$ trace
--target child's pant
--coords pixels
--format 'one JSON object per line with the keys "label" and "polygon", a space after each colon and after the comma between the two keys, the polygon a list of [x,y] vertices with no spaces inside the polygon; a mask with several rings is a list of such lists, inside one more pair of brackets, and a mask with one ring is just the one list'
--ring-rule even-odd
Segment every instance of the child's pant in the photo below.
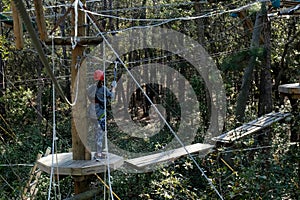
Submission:
{"label": "child's pant", "polygon": [[98,120],[98,122],[99,123],[95,124],[96,128],[96,141],[97,149],[97,153],[101,153],[103,148],[102,149],[103,145],[103,138],[105,130],[105,117],[101,118],[103,119]]}

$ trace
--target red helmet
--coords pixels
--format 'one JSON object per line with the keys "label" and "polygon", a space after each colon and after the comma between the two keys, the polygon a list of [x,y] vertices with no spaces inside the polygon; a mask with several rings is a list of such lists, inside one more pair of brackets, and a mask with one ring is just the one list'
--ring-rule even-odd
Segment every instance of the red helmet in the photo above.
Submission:
{"label": "red helmet", "polygon": [[94,73],[94,80],[97,81],[95,80],[99,80],[103,81],[104,79],[104,75],[103,71],[99,70],[96,70]]}

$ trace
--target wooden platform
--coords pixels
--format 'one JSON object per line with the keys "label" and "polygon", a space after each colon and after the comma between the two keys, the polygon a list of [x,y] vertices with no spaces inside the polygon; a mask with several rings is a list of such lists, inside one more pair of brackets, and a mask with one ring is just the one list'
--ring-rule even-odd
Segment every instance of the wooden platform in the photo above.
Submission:
{"label": "wooden platform", "polygon": [[[129,166],[135,169],[140,170],[146,169],[147,167],[151,167],[155,165],[169,161],[173,161],[178,158],[182,156],[187,155],[187,153],[183,147],[163,152],[149,155],[132,159],[127,160],[123,161]],[[208,151],[214,147],[214,145],[197,143],[192,145],[186,146],[186,150],[187,149],[189,153],[201,152],[204,153]]]}
{"label": "wooden platform", "polygon": [[[56,156],[55,154],[54,157],[54,165],[53,163],[54,169],[53,173],[57,174],[57,172],[61,175],[79,175],[77,176],[87,175],[104,172],[107,170],[107,161],[108,160],[104,159],[99,162],[98,162],[94,160],[73,160],[72,157],[72,153],[61,153],[57,155],[58,158],[56,163]],[[37,161],[38,168],[42,169],[41,170],[50,174],[51,170],[52,162],[52,154],[42,158]],[[124,161],[122,157],[113,154],[109,154],[109,166],[111,170],[114,170],[118,168],[123,165]],[[58,167],[58,172],[57,170]]]}
{"label": "wooden platform", "polygon": [[293,84],[288,84],[280,85],[278,88],[279,92],[283,95],[290,96],[292,98],[296,99],[300,99],[300,84],[298,83],[291,83]]}
{"label": "wooden platform", "polygon": [[223,143],[231,143],[250,134],[254,133],[267,127],[278,121],[279,121],[291,115],[290,113],[282,113],[278,112],[276,113],[270,113],[260,117],[259,118],[244,124],[241,126],[233,130],[227,132],[217,137],[212,138],[212,140]]}

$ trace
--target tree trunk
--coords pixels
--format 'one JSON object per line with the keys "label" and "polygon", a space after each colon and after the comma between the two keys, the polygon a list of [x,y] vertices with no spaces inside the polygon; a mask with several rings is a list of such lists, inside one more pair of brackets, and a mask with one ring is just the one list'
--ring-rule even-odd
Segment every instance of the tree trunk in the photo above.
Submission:
{"label": "tree trunk", "polygon": [[[67,54],[67,48],[64,44],[62,47],[63,61],[63,65],[65,69],[65,75],[69,74],[70,72],[70,70],[65,66],[68,66],[67,57],[68,59]],[[69,100],[71,98],[70,89],[69,84],[70,86],[70,79],[67,75],[65,79],[66,83],[66,87],[64,89],[66,95]],[[60,24],[61,36],[61,37],[65,37],[66,36],[65,29],[65,21],[64,21]],[[62,7],[62,14],[65,14],[66,10],[65,7]]]}
{"label": "tree trunk", "polygon": [[[272,93],[272,87],[271,64],[271,45],[270,41],[271,33],[271,22],[268,18],[265,3],[262,3],[263,9],[262,7],[263,13],[262,12],[263,18],[264,29],[265,55],[265,59],[262,65],[260,73],[260,80],[259,95],[258,116],[261,116],[268,113],[272,112],[273,108]],[[263,134],[259,134],[258,138],[258,143],[262,146],[269,146],[272,140],[272,132],[270,128],[267,128],[263,130],[262,131]],[[266,159],[263,164],[265,169],[269,169],[270,167],[270,163],[268,159]],[[270,153],[270,149],[263,149],[262,151],[264,155],[268,157],[271,156]],[[267,174],[269,170],[266,170]]]}
{"label": "tree trunk", "polygon": [[[4,76],[5,78],[4,73],[4,63],[2,59],[2,53],[0,50],[0,79],[1,83],[0,88],[1,92],[0,90],[0,97],[1,99],[5,91],[5,81]],[[5,105],[2,103],[0,103],[0,112],[2,115],[5,114]]]}
{"label": "tree trunk", "polygon": [[[195,20],[197,27],[197,36],[198,42],[202,45],[204,45],[204,41],[205,37],[204,36],[204,19],[202,18],[198,18],[200,19],[196,19],[196,22]],[[195,16],[201,16],[202,5],[200,1],[201,0],[196,0],[194,6],[195,12]]]}
{"label": "tree trunk", "polygon": [[[257,56],[253,54],[250,58],[248,65],[245,69],[240,92],[237,99],[236,116],[237,120],[241,122],[243,122],[244,121],[245,113],[246,106],[249,94],[250,86],[252,79],[252,75],[255,67]],[[261,12],[257,12],[256,17],[255,24],[252,36],[251,47],[253,49],[259,47],[260,36],[262,23],[262,19]]]}
{"label": "tree trunk", "polygon": [[[198,18],[200,19],[196,19],[197,33],[197,39],[200,44],[204,47],[205,47],[205,34],[208,38],[209,36],[208,40],[212,40],[212,37],[211,39],[210,34],[206,34],[204,30],[204,22],[205,18]],[[203,112],[201,112],[205,127],[206,126],[208,126],[211,114],[211,101],[209,92],[208,87],[205,87],[205,97],[207,108],[207,113]],[[202,16],[201,11],[203,8],[203,3],[201,3],[201,0],[196,0],[194,6],[195,12],[195,16]],[[202,77],[203,79],[207,79],[209,77]],[[213,43],[212,45],[214,46],[215,44]]]}
{"label": "tree trunk", "polygon": [[[110,10],[109,14],[112,15],[113,15],[112,8],[113,10],[113,1],[111,0],[109,0],[109,10]],[[111,18],[109,18],[109,27],[112,32],[114,29],[113,19]]]}
{"label": "tree trunk", "polygon": [[271,46],[270,42],[271,28],[271,21],[269,21],[267,17],[267,13],[265,13],[264,16],[264,23],[265,27],[264,31],[265,37],[264,36],[265,46],[265,60],[264,64],[261,69],[260,78],[260,94],[259,101],[258,116],[261,116],[272,111],[273,110],[272,93],[272,86],[271,65]]}

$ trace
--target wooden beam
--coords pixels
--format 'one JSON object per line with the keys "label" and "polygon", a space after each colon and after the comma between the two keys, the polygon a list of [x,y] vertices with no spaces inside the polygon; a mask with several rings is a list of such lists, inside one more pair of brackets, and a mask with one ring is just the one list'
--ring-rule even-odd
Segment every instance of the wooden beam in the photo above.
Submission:
{"label": "wooden beam", "polygon": [[[80,38],[79,36],[77,43],[79,46],[88,45],[96,45],[100,44],[103,40],[103,38],[101,37],[90,37]],[[53,41],[55,45],[72,45],[71,41],[71,37],[57,37],[53,38],[54,41]],[[52,39],[48,39],[45,42],[45,44],[50,45],[52,45]]]}
{"label": "wooden beam", "polygon": [[102,190],[96,189],[92,189],[94,190],[91,190],[81,193],[65,199],[63,200],[81,200],[92,199],[96,196],[94,195],[99,195],[101,191]]}
{"label": "wooden beam", "polygon": [[15,41],[16,45],[16,49],[20,50],[21,49],[24,47],[23,33],[22,22],[21,18],[18,13],[17,8],[15,6],[13,1],[11,1],[11,6],[13,17],[13,28]]}
{"label": "wooden beam", "polygon": [[44,13],[42,4],[42,0],[34,0],[34,4],[36,13],[36,20],[40,36],[40,38],[43,42],[44,41],[48,38],[47,34],[45,18],[44,17]]}

